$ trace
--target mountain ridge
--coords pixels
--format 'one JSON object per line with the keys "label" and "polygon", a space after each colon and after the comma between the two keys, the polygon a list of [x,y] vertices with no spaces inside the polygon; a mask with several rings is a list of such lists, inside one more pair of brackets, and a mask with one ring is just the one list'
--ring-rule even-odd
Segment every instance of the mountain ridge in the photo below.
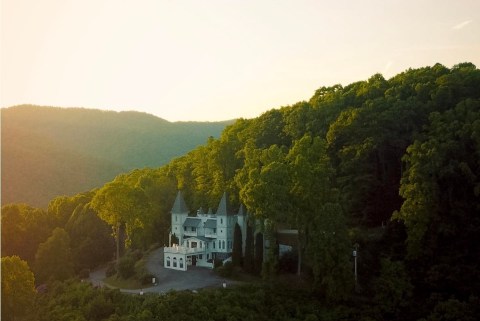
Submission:
{"label": "mountain ridge", "polygon": [[218,137],[225,126],[234,121],[214,122],[171,122],[151,114],[133,111],[106,111],[81,107],[69,108],[28,105],[18,105],[1,109],[2,155],[2,203],[26,203],[36,206],[45,207],[51,199],[59,195],[70,195],[101,186],[119,174],[136,168],[149,167],[158,167],[204,143],[210,136]]}

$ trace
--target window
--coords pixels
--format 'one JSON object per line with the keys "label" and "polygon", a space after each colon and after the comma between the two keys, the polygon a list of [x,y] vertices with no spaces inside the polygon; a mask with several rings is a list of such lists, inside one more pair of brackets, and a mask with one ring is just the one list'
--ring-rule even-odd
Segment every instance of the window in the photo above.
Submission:
{"label": "window", "polygon": [[191,242],[187,241],[187,247],[190,247],[190,243]]}
{"label": "window", "polygon": [[213,243],[213,249],[215,249],[216,242],[214,240]]}
{"label": "window", "polygon": [[177,267],[177,259],[175,256],[173,259],[173,267]]}
{"label": "window", "polygon": [[223,241],[222,248],[225,249],[225,241]]}
{"label": "window", "polygon": [[170,262],[171,264],[170,259],[170,258],[168,255],[166,262],[166,266],[169,267],[170,267]]}
{"label": "window", "polygon": [[195,232],[195,227],[191,227],[191,231],[194,232]]}
{"label": "window", "polygon": [[216,228],[213,228],[213,233],[216,234]]}
{"label": "window", "polygon": [[179,263],[179,267],[182,268],[183,268],[184,264],[183,266],[184,262],[183,264],[183,258],[180,258]]}
{"label": "window", "polygon": [[209,260],[209,254],[207,254],[207,260]]}
{"label": "window", "polygon": [[218,244],[218,248],[221,249],[221,242],[219,239]]}
{"label": "window", "polygon": [[193,242],[192,240],[191,244],[191,248],[197,248],[197,242]]}
{"label": "window", "polygon": [[200,261],[201,260],[203,259],[203,255],[201,253],[199,256]]}
{"label": "window", "polygon": [[184,227],[184,231],[186,232],[187,231],[187,227],[185,225]]}
{"label": "window", "polygon": [[221,218],[221,222],[219,223],[223,224],[223,218]]}
{"label": "window", "polygon": [[203,242],[200,242],[200,248],[202,248],[203,244]]}

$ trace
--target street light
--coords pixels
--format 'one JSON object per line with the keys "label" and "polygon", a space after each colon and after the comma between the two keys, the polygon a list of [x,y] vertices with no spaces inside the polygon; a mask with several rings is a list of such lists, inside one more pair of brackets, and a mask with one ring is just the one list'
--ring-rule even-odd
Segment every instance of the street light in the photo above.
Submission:
{"label": "street light", "polygon": [[357,259],[359,244],[357,243],[355,243],[353,252],[354,262],[354,270],[355,286],[355,290],[357,290]]}

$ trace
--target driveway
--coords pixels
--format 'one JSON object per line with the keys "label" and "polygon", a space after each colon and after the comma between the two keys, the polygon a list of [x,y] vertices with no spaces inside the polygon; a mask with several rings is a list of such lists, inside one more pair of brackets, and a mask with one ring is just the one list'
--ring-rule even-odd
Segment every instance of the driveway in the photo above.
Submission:
{"label": "driveway", "polygon": [[[216,275],[211,269],[198,267],[189,266],[187,271],[180,271],[163,268],[163,248],[160,248],[150,253],[147,259],[146,267],[148,271],[156,277],[157,285],[144,288],[140,290],[133,290],[121,289],[122,292],[131,293],[138,293],[142,291],[145,293],[149,292],[160,293],[165,293],[171,290],[175,290],[179,291],[184,290],[192,290],[210,287],[222,287],[225,280]],[[100,286],[107,286],[103,282],[105,275],[105,268],[92,272],[90,275],[90,281],[93,285]]]}

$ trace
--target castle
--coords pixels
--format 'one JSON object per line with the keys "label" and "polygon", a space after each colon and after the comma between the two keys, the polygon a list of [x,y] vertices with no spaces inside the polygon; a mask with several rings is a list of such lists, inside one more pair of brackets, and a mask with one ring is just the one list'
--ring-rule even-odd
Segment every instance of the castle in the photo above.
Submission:
{"label": "castle", "polygon": [[[189,216],[189,210],[185,202],[181,191],[179,191],[175,200],[171,213],[171,229],[169,247],[164,247],[164,267],[179,270],[186,271],[188,266],[197,266],[213,268],[215,259],[224,260],[231,256],[233,245],[233,237],[235,225],[239,224],[242,234],[242,244],[245,245],[245,232],[247,221],[247,215],[242,204],[237,214],[230,212],[229,201],[226,193],[224,193],[219,203],[218,208],[215,214],[210,213],[205,213],[201,210],[197,211],[197,216]],[[172,244],[171,239],[172,234],[178,238],[178,244]]]}

